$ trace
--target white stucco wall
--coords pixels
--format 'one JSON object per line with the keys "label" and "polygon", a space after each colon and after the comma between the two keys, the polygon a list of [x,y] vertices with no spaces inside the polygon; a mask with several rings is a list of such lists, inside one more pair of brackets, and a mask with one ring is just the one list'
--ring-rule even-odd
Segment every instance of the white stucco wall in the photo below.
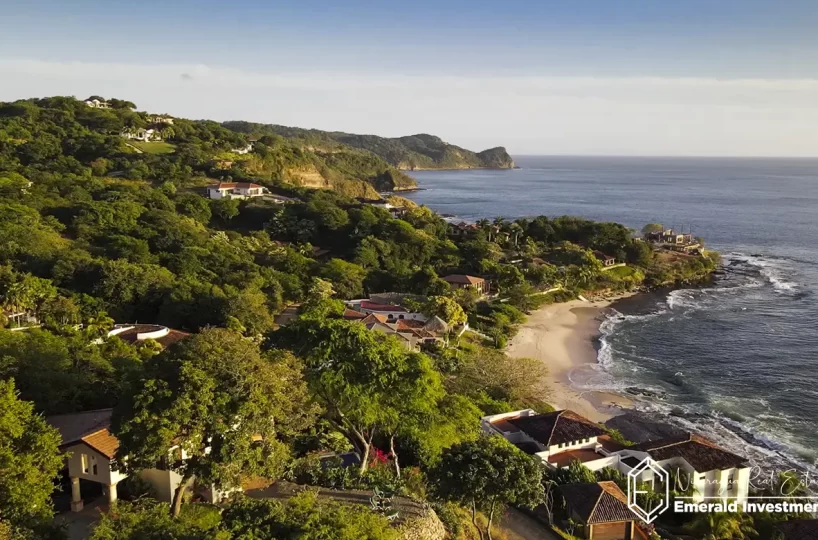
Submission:
{"label": "white stucco wall", "polygon": [[[103,455],[84,443],[78,443],[65,449],[65,453],[71,453],[67,460],[67,464],[70,477],[75,477],[96,482],[105,485],[111,485],[125,479],[128,476],[116,471],[112,471],[110,459]],[[83,455],[85,455],[88,462],[88,473],[84,471],[82,464]],[[97,467],[97,471],[94,475],[94,463]]]}

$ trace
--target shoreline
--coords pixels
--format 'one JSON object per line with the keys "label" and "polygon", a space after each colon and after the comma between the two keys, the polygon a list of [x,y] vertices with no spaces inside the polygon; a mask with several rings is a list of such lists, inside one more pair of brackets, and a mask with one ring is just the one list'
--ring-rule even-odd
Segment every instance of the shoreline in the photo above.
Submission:
{"label": "shoreline", "polygon": [[596,391],[578,391],[572,387],[572,375],[597,364],[598,340],[601,334],[600,325],[604,319],[606,309],[619,300],[639,294],[638,292],[630,292],[599,300],[574,300],[545,306],[531,313],[507,348],[506,353],[513,358],[526,357],[542,361],[548,368],[549,395],[546,400],[556,409],[570,409],[596,422],[604,422],[615,416],[623,414],[631,407],[633,401],[627,397],[612,392]]}

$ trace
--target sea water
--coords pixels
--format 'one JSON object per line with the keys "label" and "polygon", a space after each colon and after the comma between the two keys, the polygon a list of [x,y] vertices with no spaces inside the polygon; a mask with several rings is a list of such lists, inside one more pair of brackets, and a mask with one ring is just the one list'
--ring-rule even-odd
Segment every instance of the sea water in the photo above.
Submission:
{"label": "sea water", "polygon": [[407,196],[440,212],[473,221],[482,218],[574,215],[596,220],[615,221],[639,230],[646,223],[658,222],[704,238],[708,247],[723,253],[725,269],[712,286],[643,295],[616,305],[602,323],[597,364],[571,373],[572,383],[579,390],[606,389],[637,397],[635,407],[666,421],[704,433],[762,466],[812,468],[818,458],[818,294],[818,159],[617,158],[516,156],[519,170],[413,171],[421,190]]}

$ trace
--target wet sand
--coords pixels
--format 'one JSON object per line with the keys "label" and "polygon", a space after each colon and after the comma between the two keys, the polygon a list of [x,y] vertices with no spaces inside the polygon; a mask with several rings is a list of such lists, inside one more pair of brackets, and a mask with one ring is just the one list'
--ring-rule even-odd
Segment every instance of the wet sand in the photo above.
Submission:
{"label": "wet sand", "polygon": [[630,407],[631,400],[613,393],[594,391],[578,391],[572,388],[569,377],[573,371],[597,362],[596,341],[600,334],[599,327],[605,311],[618,298],[589,301],[576,300],[546,306],[532,313],[508,346],[507,352],[510,356],[535,358],[545,363],[549,370],[549,394],[546,400],[557,409],[570,409],[594,421],[601,422],[621,413],[621,409]]}

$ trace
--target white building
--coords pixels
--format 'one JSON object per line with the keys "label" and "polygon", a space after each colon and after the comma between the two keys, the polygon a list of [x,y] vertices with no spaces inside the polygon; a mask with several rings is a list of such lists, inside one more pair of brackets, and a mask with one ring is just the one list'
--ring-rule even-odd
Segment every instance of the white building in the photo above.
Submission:
{"label": "white building", "polygon": [[358,299],[344,302],[349,308],[367,315],[372,314],[384,315],[389,322],[401,320],[412,320],[425,322],[429,319],[424,314],[417,312],[411,312],[400,306],[376,302],[368,299]]}
{"label": "white building", "polygon": [[91,99],[93,100],[86,100],[85,103],[88,106],[92,108],[109,109],[110,107],[108,103],[104,101],[102,101],[95,99]]}
{"label": "white building", "polygon": [[252,151],[254,147],[254,143],[250,142],[246,146],[239,148],[235,148],[231,150],[231,152],[242,155],[247,154]]}
{"label": "white building", "polygon": [[130,140],[136,140],[145,142],[156,141],[161,141],[161,136],[157,130],[151,129],[137,128],[139,129],[125,129],[121,132],[121,136]]}
{"label": "white building", "polygon": [[154,124],[161,124],[174,125],[174,118],[168,115],[157,115],[148,117],[148,121]]}
{"label": "white building", "polygon": [[214,184],[207,187],[207,194],[210,199],[220,199],[224,198],[231,199],[242,199],[262,196],[269,193],[268,189],[255,183],[242,182],[234,183],[223,183]]}
{"label": "white building", "polygon": [[[540,414],[530,409],[484,417],[481,422],[482,431],[500,435],[524,451],[540,458],[546,466],[553,468],[567,467],[575,460],[594,472],[608,466],[626,474],[649,456],[667,471],[684,473],[679,480],[683,487],[690,483],[695,488],[694,501],[715,497],[741,501],[746,499],[749,491],[750,469],[747,459],[720,448],[713,442],[693,434],[625,447],[613,441],[599,425],[569,410]],[[653,472],[646,470],[639,480],[654,483]]]}
{"label": "white building", "polygon": [[[59,431],[62,439],[59,447],[61,451],[67,454],[66,465],[72,488],[71,510],[75,512],[81,511],[84,506],[81,490],[81,480],[102,484],[104,494],[109,504],[117,501],[117,485],[127,478],[126,474],[117,470],[114,462],[119,445],[118,439],[109,431],[112,409],[99,410],[51,416],[47,418],[47,422]],[[139,476],[150,484],[156,492],[158,500],[170,503],[182,477],[173,471],[160,468],[142,470]],[[205,498],[213,502],[219,502],[227,493],[217,491],[211,487],[202,493]],[[179,449],[169,448],[168,453],[169,460],[174,451]]]}

